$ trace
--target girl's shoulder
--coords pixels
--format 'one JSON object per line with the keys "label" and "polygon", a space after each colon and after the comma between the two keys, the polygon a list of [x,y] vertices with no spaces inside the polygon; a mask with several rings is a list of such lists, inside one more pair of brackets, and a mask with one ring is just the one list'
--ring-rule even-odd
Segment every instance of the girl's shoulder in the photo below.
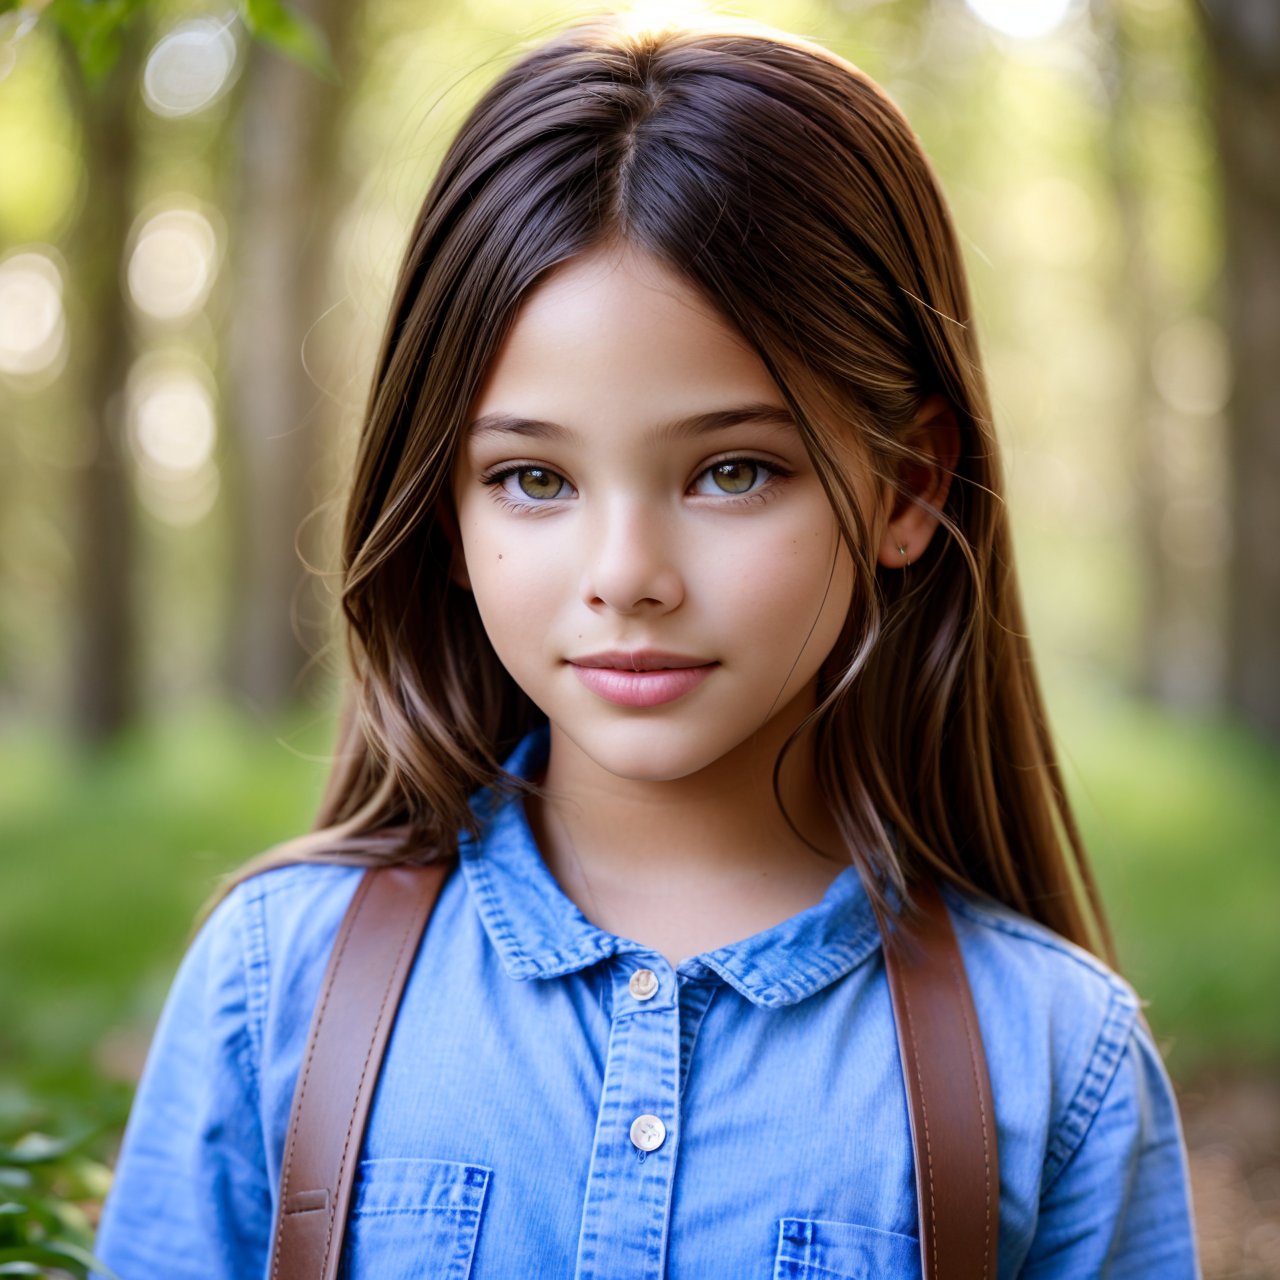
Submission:
{"label": "girl's shoulder", "polygon": [[274,959],[318,950],[327,951],[366,869],[363,865],[334,862],[303,861],[274,866],[255,872],[238,882],[218,907],[237,917],[250,936],[262,932],[270,941]]}
{"label": "girl's shoulder", "polygon": [[265,929],[276,939],[294,946],[310,942],[325,947],[335,935],[365,868],[361,866],[337,863],[295,862],[259,870],[236,883],[210,915],[205,927],[239,928],[248,941]]}
{"label": "girl's shoulder", "polygon": [[208,954],[215,979],[244,989],[250,1037],[260,1043],[271,1016],[280,1009],[296,1008],[316,994],[337,934],[365,867],[338,863],[294,862],[257,871],[234,884],[206,917],[188,955]]}
{"label": "girl's shoulder", "polygon": [[1002,1187],[1035,1187],[1035,1196],[1002,1195],[1002,1232],[1028,1241],[1027,1270],[1038,1270],[1038,1262],[1080,1275],[1112,1273],[1191,1277],[1198,1275],[1188,1191],[1188,1168],[1175,1092],[1134,987],[1096,956],[1003,904],[947,888],[945,892],[976,1006],[997,1115]]}
{"label": "girl's shoulder", "polygon": [[[348,863],[307,861],[271,866],[239,880],[211,912],[201,932],[210,935],[204,945],[216,947],[219,940],[234,934],[237,959],[251,993],[250,1003],[261,1015],[282,995],[290,1008],[295,1008],[310,991],[317,990],[344,916],[367,867]],[[457,915],[458,875],[447,876],[432,918],[433,924]]]}
{"label": "girl's shoulder", "polygon": [[[996,901],[948,888],[945,892],[978,1016],[993,1089],[1006,1115],[1045,1128],[1044,1177],[1049,1184],[1067,1164],[1102,1111],[1136,1118],[1144,1108],[1161,1111],[1163,1136],[1176,1135],[1177,1124],[1168,1076],[1133,986],[1097,957],[1043,925]],[[1137,1135],[1141,1128],[1136,1122],[1127,1128]]]}
{"label": "girl's shoulder", "polygon": [[1005,980],[1032,989],[1047,984],[1063,995],[1071,993],[1088,1000],[1109,1002],[1118,999],[1138,1003],[1133,987],[1099,957],[1038,922],[997,900],[948,885],[943,889],[966,962],[1005,970]]}
{"label": "girl's shoulder", "polygon": [[1058,1025],[1078,1022],[1092,1026],[1107,1016],[1130,1024],[1138,1017],[1142,1003],[1132,985],[1094,954],[1001,902],[947,886],[944,891],[971,985],[981,1012],[994,1019],[1052,1017]]}
{"label": "girl's shoulder", "polygon": [[270,867],[252,874],[238,884],[233,892],[241,894],[245,901],[263,902],[290,911],[305,913],[308,908],[319,906],[330,900],[341,900],[344,908],[366,868],[362,866],[336,862],[298,861]]}

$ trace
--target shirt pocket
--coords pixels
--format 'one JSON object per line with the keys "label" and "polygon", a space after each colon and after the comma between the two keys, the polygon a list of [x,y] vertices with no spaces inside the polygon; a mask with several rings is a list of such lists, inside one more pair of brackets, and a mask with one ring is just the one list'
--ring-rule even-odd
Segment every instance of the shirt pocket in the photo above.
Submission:
{"label": "shirt pocket", "polygon": [[476,1164],[423,1158],[382,1158],[362,1160],[358,1167],[344,1243],[340,1274],[348,1280],[418,1280],[425,1275],[444,1280],[468,1280],[492,1170]]}
{"label": "shirt pocket", "polygon": [[884,1231],[858,1224],[831,1220],[783,1218],[779,1220],[778,1240],[773,1280],[882,1280],[885,1276],[898,1280],[917,1280],[922,1275],[919,1242],[916,1237]]}

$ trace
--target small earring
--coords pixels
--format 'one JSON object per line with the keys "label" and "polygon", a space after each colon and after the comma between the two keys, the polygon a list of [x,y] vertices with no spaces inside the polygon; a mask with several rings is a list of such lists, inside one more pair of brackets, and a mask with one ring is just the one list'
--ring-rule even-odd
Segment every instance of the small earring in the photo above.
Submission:
{"label": "small earring", "polygon": [[905,544],[898,544],[897,548],[904,559],[904,563],[908,565],[911,563],[907,553],[907,548]]}

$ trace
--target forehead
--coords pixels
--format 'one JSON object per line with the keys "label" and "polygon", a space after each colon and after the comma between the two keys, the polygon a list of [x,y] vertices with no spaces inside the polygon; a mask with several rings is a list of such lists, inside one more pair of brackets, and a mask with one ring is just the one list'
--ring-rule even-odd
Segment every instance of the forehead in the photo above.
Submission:
{"label": "forehead", "polygon": [[548,421],[584,430],[590,427],[669,424],[678,419],[742,404],[784,406],[781,392],[761,359],[690,283],[644,252],[628,247],[594,250],[558,266],[525,297],[466,418],[469,424],[482,417]]}

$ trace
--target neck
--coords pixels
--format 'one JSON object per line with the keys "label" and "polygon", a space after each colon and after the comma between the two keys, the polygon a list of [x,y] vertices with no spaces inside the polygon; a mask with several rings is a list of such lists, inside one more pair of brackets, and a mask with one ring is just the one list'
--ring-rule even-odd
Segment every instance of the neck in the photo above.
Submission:
{"label": "neck", "polygon": [[542,785],[544,795],[526,803],[530,824],[549,867],[572,897],[575,887],[597,900],[678,890],[691,897],[761,889],[762,883],[812,885],[829,880],[849,863],[838,830],[814,778],[812,736],[807,730],[792,746],[783,763],[775,795],[773,769],[785,739],[809,708],[800,698],[755,735],[698,773],[667,781],[633,780],[607,773],[552,725],[550,757]]}

